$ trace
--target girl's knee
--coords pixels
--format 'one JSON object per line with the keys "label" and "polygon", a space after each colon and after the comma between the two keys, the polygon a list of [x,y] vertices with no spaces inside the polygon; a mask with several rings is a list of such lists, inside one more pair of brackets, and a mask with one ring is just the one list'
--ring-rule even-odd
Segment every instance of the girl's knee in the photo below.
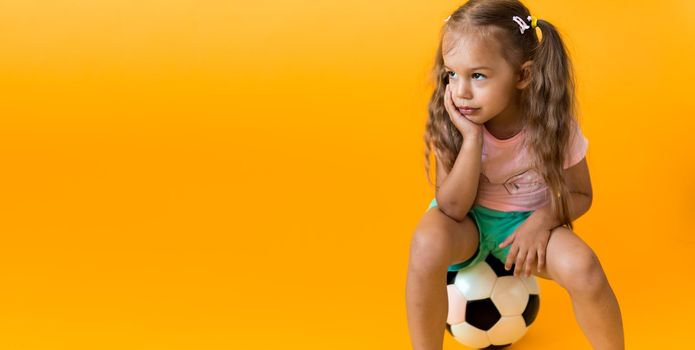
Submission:
{"label": "girl's knee", "polygon": [[426,229],[417,229],[413,235],[410,244],[410,255],[411,265],[428,269],[440,269],[448,265],[449,256],[449,250],[452,244],[450,235],[444,229],[430,227]]}
{"label": "girl's knee", "polygon": [[579,294],[590,295],[595,294],[603,288],[606,281],[605,275],[597,255],[588,247],[584,247],[583,249],[579,249],[567,255],[562,268],[562,281],[563,286],[571,294]]}

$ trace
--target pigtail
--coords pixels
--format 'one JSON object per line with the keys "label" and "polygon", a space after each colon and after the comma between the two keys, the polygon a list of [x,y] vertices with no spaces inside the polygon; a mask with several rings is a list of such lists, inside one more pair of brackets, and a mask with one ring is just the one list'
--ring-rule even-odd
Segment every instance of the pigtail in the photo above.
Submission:
{"label": "pigtail", "polygon": [[575,85],[571,63],[568,53],[559,33],[552,24],[539,18],[536,25],[540,29],[542,38],[539,43],[532,51],[533,64],[531,70],[532,77],[529,85],[522,93],[522,101],[526,104],[527,120],[531,132],[527,136],[527,142],[535,150],[536,162],[535,167],[542,175],[549,189],[551,205],[555,214],[562,224],[571,229],[573,228],[568,207],[569,192],[562,175],[563,167],[571,133],[574,127],[574,118],[576,109],[575,92]]}
{"label": "pigtail", "polygon": [[[428,118],[425,127],[424,141],[425,145],[424,153],[425,169],[428,182],[433,185],[430,176],[430,158],[433,150],[436,156],[436,161],[441,162],[444,168],[449,170],[452,168],[461,146],[463,138],[460,132],[453,124],[450,119],[444,105],[444,97],[446,86],[448,82],[444,65],[440,42],[439,46],[436,52],[434,66],[432,71],[431,80],[434,86],[428,106]],[[436,188],[442,184],[434,184]]]}

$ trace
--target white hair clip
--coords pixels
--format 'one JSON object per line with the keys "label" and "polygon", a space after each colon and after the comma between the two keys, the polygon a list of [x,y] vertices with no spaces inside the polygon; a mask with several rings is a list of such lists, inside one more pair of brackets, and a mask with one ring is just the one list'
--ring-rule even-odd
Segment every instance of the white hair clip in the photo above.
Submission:
{"label": "white hair clip", "polygon": [[[526,24],[522,18],[518,16],[514,16],[513,19],[518,25],[519,25],[521,34],[523,34],[525,30],[531,28],[531,27]],[[530,21],[533,18],[530,16],[526,19]]]}
{"label": "white hair clip", "polygon": [[451,15],[449,15],[445,20],[444,18],[444,22],[447,22],[451,17]]}

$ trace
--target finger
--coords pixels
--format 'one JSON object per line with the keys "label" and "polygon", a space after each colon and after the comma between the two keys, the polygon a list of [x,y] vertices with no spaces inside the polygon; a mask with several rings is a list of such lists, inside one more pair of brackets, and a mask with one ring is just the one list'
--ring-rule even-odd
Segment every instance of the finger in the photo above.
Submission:
{"label": "finger", "polygon": [[451,89],[449,88],[449,84],[446,84],[446,91],[444,91],[444,107],[446,107],[447,111],[451,109],[452,102],[451,101]]}
{"label": "finger", "polygon": [[534,264],[537,255],[536,251],[532,250],[530,250],[526,258],[524,272],[526,277],[530,277],[532,269],[532,267]]}
{"label": "finger", "polygon": [[542,249],[539,249],[538,252],[538,272],[541,272],[545,266],[545,259],[546,255],[545,250],[546,252],[546,247],[542,247]]}
{"label": "finger", "polygon": [[512,247],[510,250],[505,263],[505,270],[507,270],[507,271],[511,269],[512,263],[516,258],[516,255],[518,250],[518,246],[514,245],[512,245]]}
{"label": "finger", "polygon": [[447,83],[444,97],[444,104],[445,108],[449,115],[450,120],[452,118],[451,105],[450,107],[451,101],[449,85]]}
{"label": "finger", "polygon": [[519,275],[524,267],[524,263],[526,256],[527,253],[525,249],[520,249],[520,251],[517,255],[515,263],[514,276],[519,276]]}
{"label": "finger", "polygon": [[453,101],[452,93],[451,89],[448,84],[446,86],[447,88],[445,92],[444,100],[446,109],[449,114],[450,119],[453,121],[455,118],[464,116],[455,108]]}
{"label": "finger", "polygon": [[505,239],[499,246],[500,248],[504,248],[513,242],[515,237],[516,233],[513,233]]}

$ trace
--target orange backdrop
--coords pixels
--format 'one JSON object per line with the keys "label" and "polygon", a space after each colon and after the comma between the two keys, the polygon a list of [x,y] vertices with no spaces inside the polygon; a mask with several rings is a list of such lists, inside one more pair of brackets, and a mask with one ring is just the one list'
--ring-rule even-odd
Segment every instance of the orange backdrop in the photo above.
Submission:
{"label": "orange backdrop", "polygon": [[[405,349],[409,346],[405,306],[405,284],[410,236],[434,193],[425,178],[422,140],[429,89],[427,78],[442,20],[459,5],[459,1],[252,1],[36,1],[0,0],[0,82],[1,226],[0,349]],[[695,27],[695,1],[663,0],[656,4],[631,1],[535,1],[525,1],[535,16],[552,22],[563,32],[576,66],[582,127],[590,143],[588,158],[594,186],[594,207],[576,223],[576,231],[596,250],[622,304],[628,349],[671,348],[692,342],[688,336],[695,319],[691,263],[695,240],[689,220],[695,212],[695,145],[692,95]],[[517,348],[589,348],[574,319],[568,295],[551,281],[541,281],[541,311],[535,323]],[[461,348],[447,335],[445,349]]]}

